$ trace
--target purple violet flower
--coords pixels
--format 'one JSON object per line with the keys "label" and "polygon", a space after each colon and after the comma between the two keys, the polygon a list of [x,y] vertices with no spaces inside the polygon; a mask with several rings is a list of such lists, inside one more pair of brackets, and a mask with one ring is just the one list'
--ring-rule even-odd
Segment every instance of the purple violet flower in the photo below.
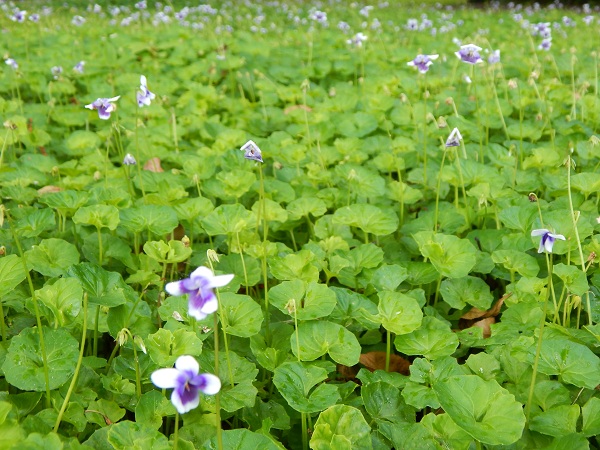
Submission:
{"label": "purple violet flower", "polygon": [[464,62],[471,64],[477,64],[483,62],[483,61],[479,53],[482,49],[474,44],[465,44],[467,45],[462,45],[459,51],[454,54]]}
{"label": "purple violet flower", "polygon": [[135,165],[137,162],[133,156],[129,153],[127,153],[123,161],[123,165],[129,166],[130,165]]}
{"label": "purple violet flower", "polygon": [[85,18],[79,15],[75,15],[72,19],[71,23],[76,26],[82,26],[84,23],[85,25],[86,20]]}
{"label": "purple violet flower", "polygon": [[358,47],[362,47],[363,42],[367,41],[368,37],[361,32],[359,32],[355,34],[355,36],[350,39],[347,40],[347,43]]}
{"label": "purple violet flower", "polygon": [[262,158],[262,154],[260,148],[251,140],[250,140],[239,149],[244,152],[244,158],[251,160],[257,161],[262,163],[263,162]]}
{"label": "purple violet flower", "polygon": [[500,62],[500,50],[498,49],[496,50],[495,50],[489,55],[488,59],[488,63],[491,64],[495,64]]}
{"label": "purple violet flower", "polygon": [[83,61],[78,62],[73,68],[73,71],[83,74],[84,73],[84,69],[85,61],[81,60]]}
{"label": "purple violet flower", "polygon": [[6,59],[5,60],[5,64],[10,66],[15,70],[17,70],[19,67],[18,63],[12,58],[8,58]]}
{"label": "purple violet flower", "polygon": [[40,17],[40,15],[36,13],[29,15],[29,20],[34,23],[37,23],[39,21]]}
{"label": "purple violet flower", "polygon": [[25,21],[25,18],[27,14],[27,11],[17,9],[11,17],[11,19],[12,21],[21,23]]}
{"label": "purple violet flower", "polygon": [[51,72],[52,74],[54,79],[57,81],[61,74],[62,74],[63,70],[62,66],[54,66],[51,68]]}
{"label": "purple violet flower", "polygon": [[462,138],[460,131],[457,129],[459,128],[454,128],[448,138],[445,144],[446,147],[455,147],[460,145],[460,140],[461,142]]}
{"label": "purple violet flower", "polygon": [[425,73],[429,70],[429,66],[433,64],[433,61],[437,59],[440,56],[436,54],[430,55],[423,55],[419,54],[414,60],[407,63],[410,66],[417,67],[420,73]]}
{"label": "purple violet flower", "polygon": [[155,94],[150,91],[147,87],[147,81],[145,76],[141,74],[140,81],[140,89],[136,96],[139,107],[150,106],[151,101],[155,99]]}
{"label": "purple violet flower", "polygon": [[184,414],[197,407],[200,401],[199,392],[209,395],[214,395],[218,393],[221,387],[220,379],[215,375],[206,373],[201,375],[199,372],[200,368],[198,363],[194,357],[187,355],[177,357],[175,364],[175,368],[164,368],[154,371],[151,376],[151,380],[153,384],[162,389],[174,389],[170,400],[180,414]]}
{"label": "purple violet flower", "polygon": [[548,51],[550,50],[552,43],[552,38],[546,38],[545,40],[544,38],[538,47],[538,49]]}
{"label": "purple violet flower", "polygon": [[179,296],[189,293],[188,314],[198,320],[202,320],[208,315],[215,312],[218,308],[218,301],[212,289],[217,287],[221,287],[226,285],[233,279],[234,275],[221,275],[215,276],[210,268],[202,266],[191,273],[190,277],[176,282],[171,282],[166,284],[165,289],[170,295]]}
{"label": "purple violet flower", "polygon": [[85,105],[85,108],[92,110],[97,110],[100,119],[105,120],[109,119],[112,112],[116,110],[116,106],[113,102],[117,101],[121,96],[117,96],[112,98],[99,98],[91,104]]}
{"label": "purple violet flower", "polygon": [[552,253],[553,246],[556,239],[565,240],[567,239],[563,235],[551,233],[548,229],[536,229],[531,231],[531,236],[542,236],[538,250],[538,254],[544,252],[544,249],[548,253]]}

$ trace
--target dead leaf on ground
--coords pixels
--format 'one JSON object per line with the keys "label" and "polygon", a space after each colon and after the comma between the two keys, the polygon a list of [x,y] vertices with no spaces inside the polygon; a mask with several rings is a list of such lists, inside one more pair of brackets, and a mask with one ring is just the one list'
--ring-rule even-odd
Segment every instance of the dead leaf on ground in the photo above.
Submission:
{"label": "dead leaf on ground", "polygon": [[488,339],[491,335],[491,330],[490,325],[496,322],[495,318],[493,317],[489,317],[478,321],[476,321],[470,326],[473,327],[478,327],[483,329],[483,337]]}
{"label": "dead leaf on ground", "polygon": [[161,166],[161,162],[160,158],[156,157],[149,159],[145,164],[144,163],[143,169],[149,171],[158,173],[159,172],[164,172],[163,168]]}
{"label": "dead leaf on ground", "polygon": [[41,195],[52,193],[56,193],[61,191],[63,190],[61,187],[50,185],[41,188],[37,190],[38,194]]}
{"label": "dead leaf on ground", "polygon": [[312,108],[309,107],[305,105],[291,105],[284,109],[284,114],[286,115],[296,110],[301,109],[307,112],[312,112]]}
{"label": "dead leaf on ground", "polygon": [[[381,351],[375,351],[361,354],[359,361],[362,364],[371,371],[380,370],[385,370],[386,353]],[[390,354],[390,360],[389,371],[401,373],[405,375],[409,375],[410,362],[400,356],[394,354]]]}
{"label": "dead leaf on ground", "polygon": [[461,319],[471,320],[480,318],[493,317],[497,316],[500,312],[500,310],[505,300],[511,296],[512,296],[512,293],[507,293],[498,300],[490,309],[486,310],[481,310],[475,307],[474,307],[462,316],[461,315]]}

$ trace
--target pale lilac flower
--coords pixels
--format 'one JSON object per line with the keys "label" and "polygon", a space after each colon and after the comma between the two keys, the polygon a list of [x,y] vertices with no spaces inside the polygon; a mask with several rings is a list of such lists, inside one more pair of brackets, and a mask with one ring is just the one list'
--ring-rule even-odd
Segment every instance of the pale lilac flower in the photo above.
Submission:
{"label": "pale lilac flower", "polygon": [[588,15],[583,18],[584,23],[588,26],[593,23],[595,17],[592,15]]}
{"label": "pale lilac flower", "polygon": [[175,364],[175,368],[164,368],[154,371],[151,376],[151,380],[153,384],[162,389],[174,389],[170,400],[180,414],[184,414],[197,407],[200,401],[199,392],[209,395],[214,395],[218,393],[221,387],[220,379],[215,375],[206,373],[201,375],[199,372],[200,368],[198,363],[194,357],[187,355],[177,357]]}
{"label": "pale lilac flower", "polygon": [[134,4],[135,8],[136,8],[140,10],[144,10],[147,8],[147,4],[146,0],[143,0],[138,2]]}
{"label": "pale lilac flower", "polygon": [[454,54],[464,62],[471,64],[477,64],[483,62],[483,61],[479,53],[481,50],[481,48],[473,44],[465,44],[467,45],[462,45],[459,51]]}
{"label": "pale lilac flower", "polygon": [[77,15],[75,15],[72,19],[71,23],[76,26],[82,26],[84,23],[85,25],[86,20],[84,17]]}
{"label": "pale lilac flower", "polygon": [[365,17],[369,17],[369,13],[373,8],[373,6],[369,5],[368,5],[360,9],[359,14]]}
{"label": "pale lilac flower", "polygon": [[190,277],[176,282],[167,283],[165,289],[169,294],[178,296],[180,295],[189,294],[188,303],[188,314],[198,320],[204,319],[207,315],[215,312],[218,308],[218,303],[217,298],[213,292],[213,288],[225,286],[233,279],[234,275],[223,275],[215,276],[210,268],[201,266],[191,273]]}
{"label": "pale lilac flower", "polygon": [[19,67],[18,63],[12,58],[8,58],[5,60],[5,64],[10,66],[15,70],[17,70]]}
{"label": "pale lilac flower", "polygon": [[545,40],[544,38],[538,47],[538,49],[548,51],[550,50],[552,43],[552,39],[550,38],[546,38]]}
{"label": "pale lilac flower", "polygon": [[140,78],[140,90],[137,94],[137,98],[138,106],[141,107],[146,106],[150,106],[151,102],[155,98],[155,94],[150,91],[147,87],[147,82],[146,78],[143,74]]}
{"label": "pale lilac flower", "polygon": [[531,236],[542,236],[538,250],[538,254],[544,252],[544,249],[548,253],[552,253],[553,246],[556,239],[565,240],[567,239],[563,235],[551,233],[548,229],[536,229],[531,232]]}
{"label": "pale lilac flower", "polygon": [[345,32],[350,30],[350,26],[347,22],[341,21],[340,21],[337,26],[341,31]]}
{"label": "pale lilac flower", "polygon": [[29,15],[29,20],[32,22],[37,23],[39,21],[40,17],[40,15],[36,13]]}
{"label": "pale lilac flower", "polygon": [[455,147],[460,145],[460,141],[462,140],[462,137],[458,128],[454,128],[448,138],[445,144],[446,147]]}
{"label": "pale lilac flower", "polygon": [[244,158],[251,160],[257,161],[262,163],[263,162],[260,148],[250,139],[247,143],[242,146],[240,150],[245,152],[244,154]]}
{"label": "pale lilac flower", "polygon": [[327,24],[327,13],[322,11],[316,10],[310,13],[309,17],[310,19],[315,21],[323,25]]}
{"label": "pale lilac flower", "polygon": [[348,39],[346,43],[354,45],[358,47],[362,47],[363,42],[365,42],[369,38],[361,32],[358,32],[355,36],[350,39]]}
{"label": "pale lilac flower", "polygon": [[11,17],[11,19],[12,21],[21,23],[25,21],[25,18],[27,14],[27,11],[17,9]]}
{"label": "pale lilac flower", "polygon": [[130,165],[135,165],[137,162],[133,156],[129,153],[127,153],[123,161],[123,165],[129,166]]}
{"label": "pale lilac flower", "polygon": [[75,71],[81,74],[85,73],[84,72],[84,69],[85,61],[81,60],[83,61],[78,62],[73,68],[73,71]]}
{"label": "pale lilac flower", "polygon": [[413,31],[418,30],[419,24],[417,19],[412,18],[407,20],[406,29]]}
{"label": "pale lilac flower", "polygon": [[97,110],[100,119],[105,120],[109,119],[112,112],[116,110],[116,105],[112,103],[118,100],[121,96],[117,96],[112,98],[99,98],[91,104],[85,105],[85,108],[92,110]]}
{"label": "pale lilac flower", "polygon": [[57,80],[61,74],[62,74],[63,70],[62,66],[54,66],[51,68],[51,72],[52,74],[54,79]]}
{"label": "pale lilac flower", "polygon": [[495,64],[500,62],[500,50],[498,49],[496,50],[495,50],[489,55],[488,59],[488,63],[491,64]]}
{"label": "pale lilac flower", "polygon": [[433,61],[437,59],[440,55],[434,54],[432,55],[417,55],[414,60],[407,63],[407,65],[415,67],[419,70],[420,73],[425,73],[429,70],[429,66],[433,64]]}

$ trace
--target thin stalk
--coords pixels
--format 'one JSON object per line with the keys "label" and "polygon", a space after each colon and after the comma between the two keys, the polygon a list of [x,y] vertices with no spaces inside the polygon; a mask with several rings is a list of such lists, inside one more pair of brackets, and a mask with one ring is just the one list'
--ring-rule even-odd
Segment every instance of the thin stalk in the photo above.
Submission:
{"label": "thin stalk", "polygon": [[178,412],[176,412],[175,419],[174,431],[174,435],[173,450],[177,450],[178,448],[178,435],[179,423],[179,419],[180,417]]}
{"label": "thin stalk", "polygon": [[79,356],[76,365],[75,371],[64,400],[57,417],[53,431],[57,432],[69,402],[70,397],[75,387],[82,362],[85,347],[85,343],[87,331],[87,317],[88,297],[87,293],[84,293],[83,300],[83,322],[82,333]]}
{"label": "thin stalk", "polygon": [[237,244],[240,256],[242,266],[244,275],[244,280],[246,291],[247,292],[249,288],[249,286],[246,266],[241,245],[239,234],[239,232],[236,232],[236,236]]}
{"label": "thin stalk", "polygon": [[6,210],[5,211],[6,218],[9,222],[13,237],[18,250],[28,283],[33,302],[40,343],[40,348],[42,355],[43,368],[46,396],[46,406],[48,409],[51,405],[49,375],[49,371],[44,337],[39,307],[31,275],[27,265],[26,259],[18,234],[15,230],[12,218]]}
{"label": "thin stalk", "polygon": [[[307,417],[306,413],[302,412],[301,415],[302,439],[302,446],[303,450],[308,450],[308,438]],[[299,339],[298,322],[297,315],[296,300],[292,299],[293,304],[294,320],[295,331],[296,341],[296,351],[298,362],[301,362],[300,353]]]}
{"label": "thin stalk", "polygon": [[268,284],[267,261],[266,246],[268,235],[268,223],[266,215],[266,208],[263,171],[262,164],[259,167],[259,201],[261,201],[262,209],[263,231],[263,246],[261,258],[261,269],[263,277],[264,302],[265,306],[265,323],[266,339],[269,344],[271,340],[270,325],[269,303]]}
{"label": "thin stalk", "polygon": [[93,355],[97,357],[98,351],[98,333],[100,309],[100,305],[97,305],[96,310],[93,338]]}
{"label": "thin stalk", "polygon": [[[570,155],[569,154],[566,165],[568,173],[567,176],[567,184],[569,205],[571,217],[581,264],[582,269],[585,274],[586,272],[586,268],[585,264],[586,260],[584,259],[580,236],[577,227],[577,223],[579,216],[576,218],[574,209],[573,205],[571,187],[571,167],[575,165]],[[586,306],[588,314],[589,325],[591,326],[593,324],[592,319],[591,307],[589,291],[586,291]]]}
{"label": "thin stalk", "polygon": [[[223,449],[222,436],[222,425],[221,421],[220,404],[220,391],[215,396],[215,411],[216,417],[217,435],[217,439],[218,449],[221,450]],[[214,314],[214,328],[213,332],[214,344],[215,358],[214,363],[215,369],[215,373],[218,377],[219,371],[219,347],[218,324],[218,318],[216,314]]]}
{"label": "thin stalk", "polygon": [[4,316],[3,305],[1,299],[0,301],[0,321],[1,333],[3,342],[7,341],[6,329],[6,325]]}
{"label": "thin stalk", "polygon": [[438,172],[438,178],[436,192],[436,197],[434,215],[433,232],[437,232],[438,223],[439,205],[439,200],[441,185],[442,173],[446,156],[446,150],[443,153],[439,174]]}
{"label": "thin stalk", "polygon": [[386,329],[386,352],[385,371],[389,372],[390,361],[391,347],[391,333],[390,331]]}

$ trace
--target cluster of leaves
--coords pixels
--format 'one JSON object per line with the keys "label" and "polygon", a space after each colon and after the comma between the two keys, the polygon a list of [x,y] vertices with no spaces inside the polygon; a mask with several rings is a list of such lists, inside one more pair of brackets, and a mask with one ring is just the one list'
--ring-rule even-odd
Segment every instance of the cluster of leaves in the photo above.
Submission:
{"label": "cluster of leaves", "polygon": [[[600,338],[598,205],[600,149],[596,135],[600,124],[596,52],[590,57],[599,29],[580,24],[546,53],[528,45],[529,31],[503,11],[463,10],[453,13],[462,26],[447,33],[407,30],[401,8],[372,9],[366,18],[353,9],[329,11],[329,28],[310,20],[308,7],[290,6],[290,14],[259,3],[238,9],[225,6],[198,30],[175,22],[159,24],[159,34],[146,19],[127,27],[108,25],[108,17],[88,15],[85,27],[71,25],[70,10],[19,25],[1,18],[11,35],[1,50],[19,62],[19,68],[3,67],[0,106],[5,130],[0,136],[0,192],[3,203],[0,269],[0,386],[0,448],[12,448],[26,441],[30,448],[170,448],[173,444],[175,410],[166,396],[151,385],[149,375],[185,354],[196,357],[203,372],[217,373],[224,385],[218,399],[204,396],[199,408],[183,416],[176,438],[180,448],[218,448],[216,413],[221,414],[223,448],[300,448],[308,438],[312,448],[470,448],[474,442],[489,447],[514,444],[519,448],[586,449],[600,433]],[[186,297],[165,297],[164,285],[207,263],[208,249],[220,254],[214,270],[236,276],[219,294],[218,328],[222,345],[215,353],[213,316],[199,322],[187,315]],[[453,33],[490,51],[502,46],[502,64],[467,67],[454,56]],[[530,236],[533,228],[548,228],[565,236],[545,259]],[[82,107],[97,98],[122,96],[109,122]],[[142,72],[157,98],[149,108],[139,109],[135,97]],[[425,76],[406,66],[419,52],[441,55]],[[250,138],[261,146],[264,166],[245,160],[238,148]],[[352,49],[336,20],[368,35],[367,44]],[[442,144],[453,127],[459,128],[466,144],[458,151],[446,150]],[[85,72],[52,76],[52,66],[69,67],[85,59]],[[246,15],[266,17],[274,26],[252,32]],[[542,9],[530,20],[559,21],[564,12]],[[449,25],[448,11],[428,10],[435,26]],[[122,165],[126,153],[136,156],[138,166]],[[390,20],[373,26],[376,15]]]}

